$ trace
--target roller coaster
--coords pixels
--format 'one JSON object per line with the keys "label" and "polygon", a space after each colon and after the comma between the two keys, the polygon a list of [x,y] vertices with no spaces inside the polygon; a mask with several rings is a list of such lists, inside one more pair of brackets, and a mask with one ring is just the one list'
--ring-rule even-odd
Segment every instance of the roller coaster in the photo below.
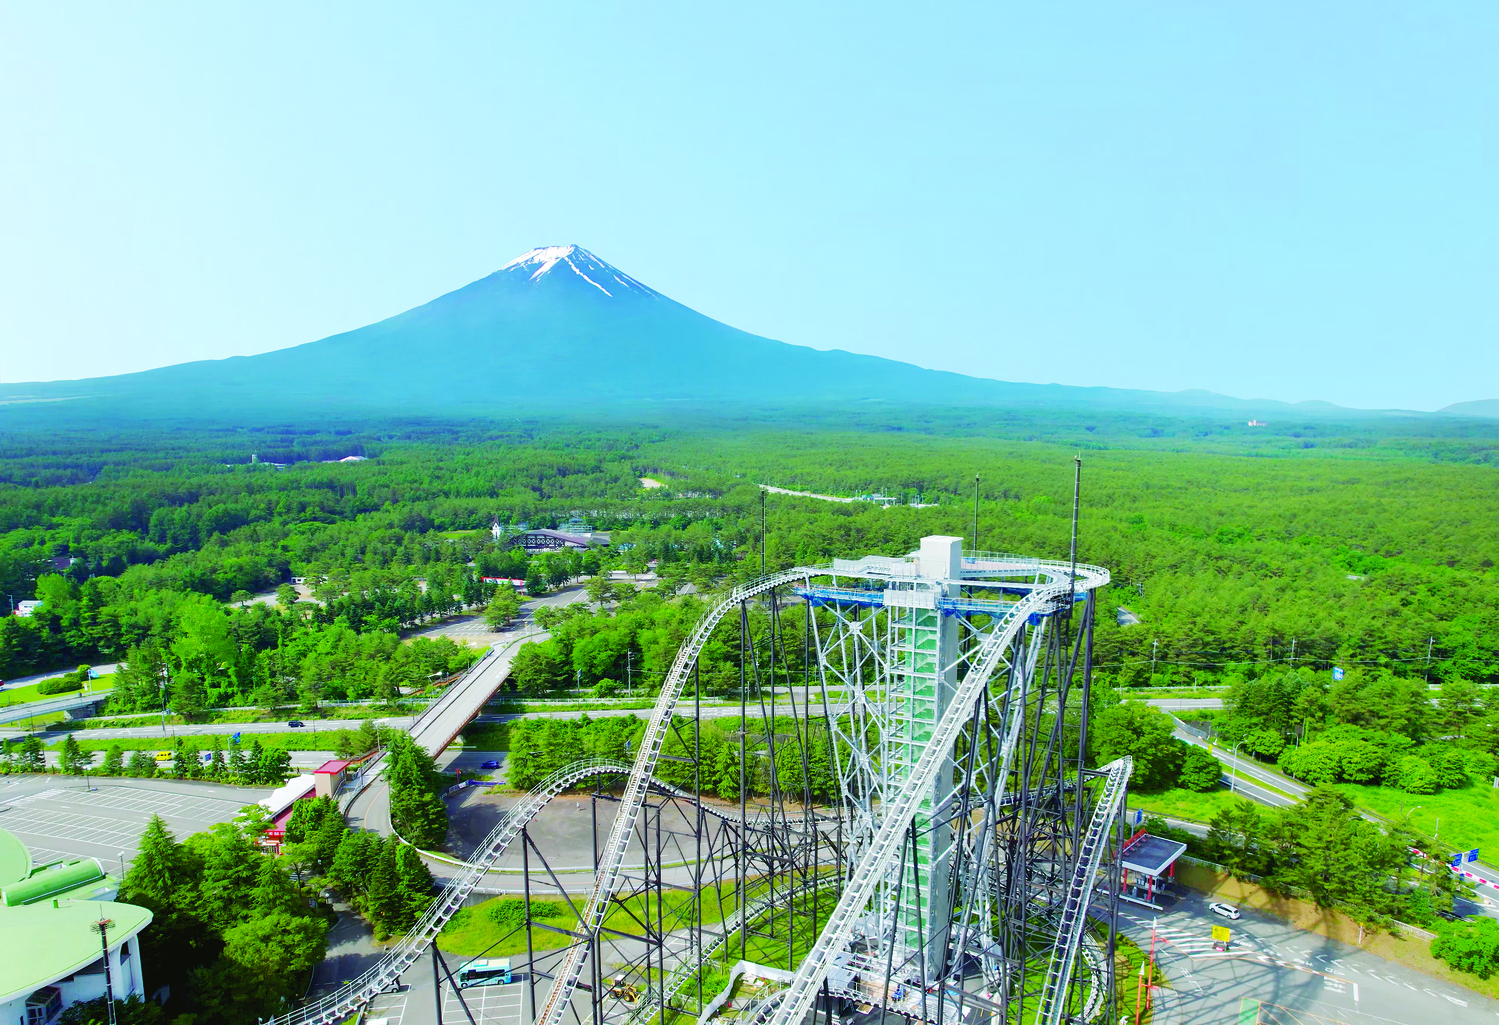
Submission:
{"label": "roller coaster", "polygon": [[[533,1025],[665,1025],[726,1012],[737,1025],[792,1025],[823,1014],[831,1025],[878,1020],[888,1013],[938,1025],[972,1022],[1109,1022],[1115,1019],[1114,928],[1129,759],[1094,769],[1087,762],[1095,592],[1109,577],[1101,567],[963,549],[960,537],[929,537],[905,557],[872,556],[774,573],[742,586],[708,608],[674,659],[631,760],[581,760],[554,773],[505,814],[416,925],[366,974],[332,995],[276,1019],[275,1025],[330,1025],[347,1020],[410,969],[486,876],[554,797],[589,780],[609,825],[586,892],[573,897],[578,916],[563,948],[533,952],[529,872],[525,921]],[[699,657],[710,641],[738,653],[738,803],[704,797],[703,720],[689,712],[702,693]],[[816,798],[809,758],[814,749],[826,752],[833,793]],[[733,981],[748,975],[763,981],[726,1010]]]}

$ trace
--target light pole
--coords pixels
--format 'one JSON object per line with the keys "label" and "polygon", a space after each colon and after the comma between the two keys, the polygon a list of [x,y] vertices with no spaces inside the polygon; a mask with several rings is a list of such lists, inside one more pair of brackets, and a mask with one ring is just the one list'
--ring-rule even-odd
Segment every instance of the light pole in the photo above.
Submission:
{"label": "light pole", "polygon": [[1238,765],[1236,752],[1242,742],[1233,746],[1231,753],[1233,759],[1233,763],[1230,772],[1230,778],[1231,794],[1236,793],[1236,776]]}
{"label": "light pole", "polygon": [[980,476],[975,473],[974,482],[975,487],[974,496],[974,514],[973,545],[976,557],[978,550],[978,534],[979,492]]}

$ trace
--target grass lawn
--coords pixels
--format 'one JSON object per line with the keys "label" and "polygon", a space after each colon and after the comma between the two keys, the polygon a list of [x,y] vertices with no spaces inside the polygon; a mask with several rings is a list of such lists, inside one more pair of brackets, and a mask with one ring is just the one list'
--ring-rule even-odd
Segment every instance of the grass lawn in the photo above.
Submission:
{"label": "grass lawn", "polygon": [[[438,937],[438,946],[444,951],[461,955],[501,957],[525,953],[526,934],[519,926],[523,910],[521,897],[507,896],[493,898],[455,913]],[[532,898],[533,918],[557,928],[575,930],[585,902],[581,897],[569,905],[561,900]],[[605,919],[605,927],[626,932],[640,929],[638,918],[648,917],[654,922],[658,913],[654,897],[637,896],[626,901],[625,906],[615,905]],[[702,918],[705,924],[718,924],[734,907],[734,888],[731,884],[724,887],[718,899],[711,888],[704,891]],[[668,932],[674,923],[685,921],[691,911],[692,893],[670,890],[664,894],[660,915]],[[570,938],[548,929],[533,928],[532,941],[534,951],[560,948],[571,942]]]}
{"label": "grass lawn", "polygon": [[1237,801],[1246,799],[1221,787],[1213,791],[1199,792],[1178,788],[1156,793],[1131,793],[1130,798],[1130,807],[1142,809],[1148,814],[1153,813],[1167,817],[1206,823],[1220,812],[1230,807]]}
{"label": "grass lawn", "polygon": [[107,674],[94,680],[88,681],[81,691],[71,691],[54,694],[43,694],[39,692],[40,683],[0,691],[0,704],[5,706],[75,696],[95,691],[109,690],[113,688],[113,674]]}
{"label": "grass lawn", "polygon": [[465,728],[451,747],[485,751],[509,751],[510,723],[471,725]]}
{"label": "grass lawn", "polygon": [[1458,790],[1446,790],[1431,795],[1415,795],[1390,787],[1338,783],[1335,788],[1346,794],[1359,806],[1393,820],[1405,819],[1412,827],[1459,850],[1479,847],[1491,858],[1499,856],[1499,791],[1485,785],[1476,785]]}

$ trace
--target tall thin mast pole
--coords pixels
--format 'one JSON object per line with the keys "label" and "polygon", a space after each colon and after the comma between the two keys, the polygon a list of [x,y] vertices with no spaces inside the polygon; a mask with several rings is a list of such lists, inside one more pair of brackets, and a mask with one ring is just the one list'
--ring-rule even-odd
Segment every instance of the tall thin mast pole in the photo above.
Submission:
{"label": "tall thin mast pole", "polygon": [[1068,605],[1072,604],[1076,578],[1077,552],[1080,500],[1081,457],[1077,453],[1075,461],[1074,504],[1073,510],[1070,553],[1070,564],[1069,592]]}
{"label": "tall thin mast pole", "polygon": [[762,517],[761,548],[761,574],[763,577],[766,573],[766,549],[767,515],[766,511],[767,493],[763,487],[761,493]]}
{"label": "tall thin mast pole", "polygon": [[974,509],[973,544],[973,549],[977,554],[978,548],[978,524],[979,502],[979,484],[980,478],[978,474],[975,474]]}

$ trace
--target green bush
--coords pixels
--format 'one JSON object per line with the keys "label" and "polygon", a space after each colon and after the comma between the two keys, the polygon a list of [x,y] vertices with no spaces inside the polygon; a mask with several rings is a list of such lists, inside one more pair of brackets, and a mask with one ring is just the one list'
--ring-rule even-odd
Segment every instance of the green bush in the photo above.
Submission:
{"label": "green bush", "polygon": [[80,691],[83,687],[83,681],[75,678],[72,673],[66,676],[41,682],[37,686],[37,693],[41,695],[52,695]]}
{"label": "green bush", "polygon": [[1431,943],[1430,950],[1433,956],[1446,961],[1458,970],[1487,979],[1499,968],[1499,922],[1488,918],[1480,918],[1472,922],[1441,924],[1439,935]]}

